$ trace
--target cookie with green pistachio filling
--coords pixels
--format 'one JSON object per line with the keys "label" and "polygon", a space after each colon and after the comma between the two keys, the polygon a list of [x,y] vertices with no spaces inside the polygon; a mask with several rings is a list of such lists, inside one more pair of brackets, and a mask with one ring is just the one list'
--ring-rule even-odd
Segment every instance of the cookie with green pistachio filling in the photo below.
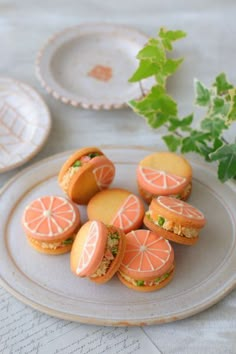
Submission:
{"label": "cookie with green pistachio filling", "polygon": [[192,245],[198,241],[201,229],[205,226],[206,220],[202,212],[192,205],[181,200],[178,200],[174,198],[163,196],[156,198],[154,198],[149,206],[149,208],[144,217],[144,223],[147,228],[167,239],[181,244]]}
{"label": "cookie with green pistachio filling", "polygon": [[80,215],[79,210],[76,205],[64,197],[48,195],[49,196],[43,196],[34,200],[28,204],[25,208],[22,219],[22,225],[29,243],[33,248],[42,253],[58,255],[56,254],[62,254],[70,251],[74,240],[74,238],[77,233],[80,226]]}
{"label": "cookie with green pistachio filling", "polygon": [[167,285],[173,277],[174,271],[174,252],[172,247],[168,241],[161,237],[157,237],[156,234],[148,230],[137,230],[131,232],[126,235],[126,248],[124,256],[118,272],[118,276],[122,283],[133,290],[147,292],[153,291],[161,288]]}
{"label": "cookie with green pistachio filling", "polygon": [[153,153],[147,156],[142,160],[140,161],[136,172],[138,188],[141,195],[145,200],[149,204],[153,198],[162,195],[174,197],[178,199],[187,200],[191,192],[192,186],[192,168],[189,162],[182,156],[175,153],[162,151]]}
{"label": "cookie with green pistachio filling", "polygon": [[73,244],[71,252],[71,269],[74,274],[79,277],[88,277],[90,280],[100,284],[110,280],[116,272],[119,267],[123,257],[125,248],[125,243],[126,241],[124,232],[115,226],[110,225],[106,225],[100,221],[89,221],[83,225],[79,231]]}
{"label": "cookie with green pistachio filling", "polygon": [[105,155],[101,150],[96,147],[86,147],[77,151],[69,157],[67,161],[63,165],[58,176],[58,182],[63,191],[76,203],[85,205],[96,193],[109,187],[113,180],[115,173],[115,168],[113,163]]}

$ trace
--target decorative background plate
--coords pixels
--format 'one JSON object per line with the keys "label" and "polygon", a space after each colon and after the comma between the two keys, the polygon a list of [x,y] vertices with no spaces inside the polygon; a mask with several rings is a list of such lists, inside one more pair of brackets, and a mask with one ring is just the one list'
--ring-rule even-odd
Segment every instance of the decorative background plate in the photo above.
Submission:
{"label": "decorative background plate", "polygon": [[84,108],[103,109],[122,108],[129,100],[141,97],[143,93],[147,92],[153,84],[153,79],[147,79],[142,81],[142,87],[137,83],[128,83],[128,79],[132,75],[136,68],[138,63],[135,56],[147,41],[148,37],[136,30],[122,25],[100,24],[86,24],[67,29],[51,37],[39,53],[36,62],[36,68],[37,76],[45,89],[57,99],[74,106],[80,106]]}
{"label": "decorative background plate", "polygon": [[[69,259],[69,254],[58,256],[49,256],[38,253],[28,245],[20,225],[23,209],[31,200],[46,194],[63,195],[57,184],[57,174],[60,168],[70,153],[66,152],[52,157],[34,165],[18,174],[1,192],[0,201],[0,284],[21,301],[41,311],[60,318],[94,324],[119,326],[126,325],[140,325],[160,323],[181,319],[197,313],[211,306],[225,296],[236,284],[236,219],[235,208],[236,202],[235,185],[230,183],[222,184],[216,180],[215,171],[198,162],[191,161],[194,174],[193,189],[190,202],[205,213],[207,224],[201,233],[199,241],[196,245],[191,247],[173,244],[175,252],[176,274],[168,286],[158,291],[150,293],[138,293],[127,288],[115,277],[105,285],[98,285],[86,279],[78,279],[70,272]],[[135,172],[138,161],[154,150],[136,147],[109,147],[103,146],[103,150],[116,164],[116,176],[113,186],[126,188],[137,193],[135,182]],[[86,217],[85,207],[79,207],[84,221]]]}
{"label": "decorative background plate", "polygon": [[44,102],[34,89],[23,83],[12,79],[4,78],[0,78],[0,173],[14,168],[25,163],[37,153],[43,145],[49,134],[51,126],[51,119],[49,111],[45,103]]}

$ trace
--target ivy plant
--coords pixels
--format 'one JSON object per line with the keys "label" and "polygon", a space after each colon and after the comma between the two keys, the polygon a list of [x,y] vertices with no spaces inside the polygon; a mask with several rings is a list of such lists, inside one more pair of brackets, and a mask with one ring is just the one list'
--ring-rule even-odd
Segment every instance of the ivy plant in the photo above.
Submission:
{"label": "ivy plant", "polygon": [[149,77],[154,77],[155,83],[147,94],[140,99],[130,101],[129,104],[133,111],[144,118],[150,127],[157,129],[164,125],[168,133],[162,137],[169,150],[173,152],[179,152],[183,154],[193,152],[200,154],[207,162],[216,161],[218,166],[218,178],[222,183],[232,178],[236,179],[236,142],[229,144],[224,137],[224,132],[228,129],[236,119],[236,89],[227,79],[224,73],[219,74],[215,79],[209,88],[197,79],[194,80],[195,100],[195,105],[203,108],[204,112],[198,128],[193,126],[194,114],[191,113],[183,117],[179,117],[178,110],[178,104],[167,92],[166,85],[168,77],[174,74],[179,67],[183,63],[183,58],[169,58],[168,55],[173,49],[174,42],[186,36],[185,32],[179,30],[175,31],[162,28],[159,31],[157,38],[150,38],[146,44],[139,52],[137,56],[139,63],[138,67],[129,80],[131,82],[139,82]]}

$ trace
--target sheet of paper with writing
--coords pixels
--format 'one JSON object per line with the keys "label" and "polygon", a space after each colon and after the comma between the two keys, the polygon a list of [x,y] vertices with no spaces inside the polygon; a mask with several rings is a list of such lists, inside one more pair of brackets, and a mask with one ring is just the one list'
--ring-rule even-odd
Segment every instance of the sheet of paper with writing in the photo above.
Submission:
{"label": "sheet of paper with writing", "polygon": [[88,353],[93,354],[100,354],[105,353],[116,354],[120,353],[125,354],[141,354],[145,351],[150,354],[155,353],[161,353],[158,349],[149,339],[142,329],[137,327],[130,328],[126,327],[107,327],[91,326],[62,320],[45,315],[17,301],[3,289],[0,287],[0,316],[1,320],[0,325],[0,353],[3,354],[68,354],[77,353],[84,354]]}

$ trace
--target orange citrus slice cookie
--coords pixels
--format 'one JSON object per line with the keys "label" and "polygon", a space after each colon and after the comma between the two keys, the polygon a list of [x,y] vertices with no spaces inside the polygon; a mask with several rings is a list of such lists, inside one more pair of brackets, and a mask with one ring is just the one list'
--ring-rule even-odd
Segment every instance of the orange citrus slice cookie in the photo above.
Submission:
{"label": "orange citrus slice cookie", "polygon": [[152,198],[161,195],[172,196],[184,200],[188,198],[191,192],[192,182],[192,169],[188,161],[183,157],[171,152],[159,152],[146,156],[139,164],[137,170],[137,180],[139,191],[145,200],[150,203]]}
{"label": "orange citrus slice cookie", "polygon": [[73,201],[79,204],[87,204],[93,195],[100,191],[109,187],[113,180],[115,175],[115,166],[104,154],[101,150],[95,147],[86,147],[88,148],[83,148],[73,154],[64,164],[59,172],[58,181],[61,188]]}
{"label": "orange citrus slice cookie", "polygon": [[100,220],[106,224],[110,224],[122,229],[126,234],[132,230],[139,228],[142,224],[143,217],[145,212],[143,203],[139,197],[125,189],[107,189],[96,194],[88,203],[87,212],[89,220]]}
{"label": "orange citrus slice cookie", "polygon": [[202,212],[190,204],[180,200],[174,198],[163,196],[153,199],[149,207],[149,209],[146,213],[144,219],[144,224],[151,230],[162,236],[169,240],[179,243],[189,245],[195,244],[199,238],[199,234],[200,230],[204,227],[206,220]]}
{"label": "orange citrus slice cookie", "polygon": [[122,283],[123,283],[128,287],[138,291],[153,291],[161,288],[166,285],[172,278],[174,270],[174,252],[169,242],[161,237],[157,237],[156,234],[148,230],[137,230],[131,232],[126,235],[126,248],[124,256],[118,272],[118,276]]}
{"label": "orange citrus slice cookie", "polygon": [[50,254],[61,254],[70,251],[75,236],[80,226],[80,216],[79,211],[75,205],[64,197],[54,196],[44,196],[33,201],[25,208],[22,219],[22,224],[30,245],[40,252]]}
{"label": "orange citrus slice cookie", "polygon": [[89,277],[89,279],[97,283],[105,283],[111,279],[119,267],[124,255],[125,247],[125,235],[123,231],[113,226],[109,226],[99,221],[89,221],[83,225],[79,231],[74,242],[71,252],[71,269],[74,274],[79,277]]}

